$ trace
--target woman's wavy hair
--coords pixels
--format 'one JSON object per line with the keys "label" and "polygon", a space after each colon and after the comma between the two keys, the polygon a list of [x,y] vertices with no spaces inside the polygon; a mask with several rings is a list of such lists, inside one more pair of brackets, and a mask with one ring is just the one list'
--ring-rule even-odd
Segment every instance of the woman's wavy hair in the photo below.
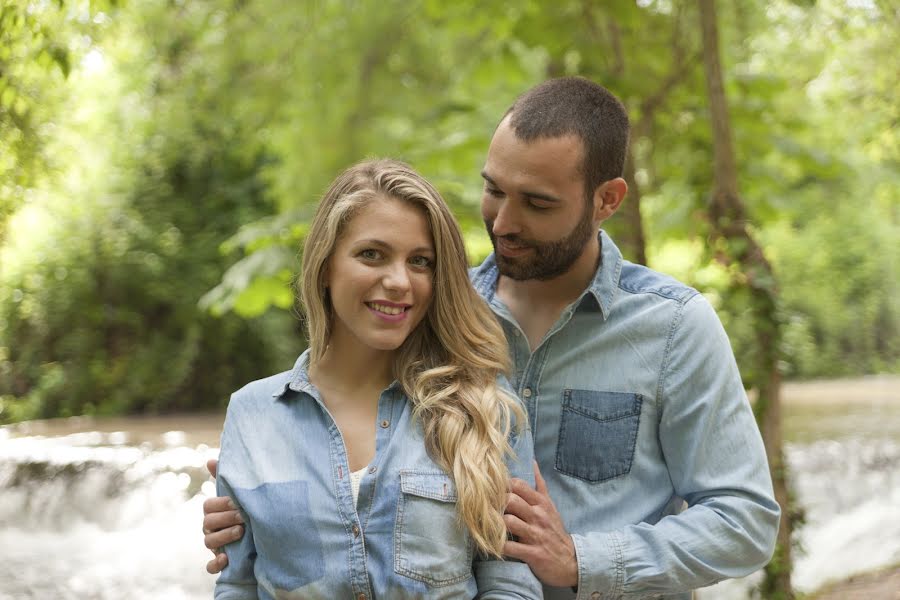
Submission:
{"label": "woman's wavy hair", "polygon": [[425,317],[399,348],[393,371],[414,407],[414,414],[423,424],[426,448],[432,458],[453,477],[458,493],[457,511],[480,551],[500,558],[508,534],[503,519],[509,474],[504,458],[512,452],[509,442],[511,430],[524,428],[525,416],[520,401],[497,384],[498,375],[510,372],[508,350],[501,326],[469,281],[462,233],[447,205],[435,188],[409,166],[396,160],[378,159],[360,162],[340,174],[322,198],[305,241],[299,287],[309,338],[311,365],[322,359],[328,344],[332,325],[332,311],[326,288],[326,269],[337,242],[352,217],[366,204],[389,196],[420,208],[427,215],[436,254],[432,300]]}

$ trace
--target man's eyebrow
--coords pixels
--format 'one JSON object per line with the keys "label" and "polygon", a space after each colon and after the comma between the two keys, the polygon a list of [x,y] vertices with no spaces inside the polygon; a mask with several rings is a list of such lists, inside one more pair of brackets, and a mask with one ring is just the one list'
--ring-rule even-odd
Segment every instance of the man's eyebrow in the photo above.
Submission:
{"label": "man's eyebrow", "polygon": [[[530,191],[526,190],[521,192],[524,197],[534,200],[540,200],[557,204],[561,202],[560,198],[552,195],[537,191]],[[483,170],[481,173],[482,178],[489,184],[495,187],[499,188],[495,181]]]}
{"label": "man's eyebrow", "polygon": [[553,203],[560,203],[560,198],[547,194],[539,192],[523,191],[522,195],[529,199],[540,200]]}

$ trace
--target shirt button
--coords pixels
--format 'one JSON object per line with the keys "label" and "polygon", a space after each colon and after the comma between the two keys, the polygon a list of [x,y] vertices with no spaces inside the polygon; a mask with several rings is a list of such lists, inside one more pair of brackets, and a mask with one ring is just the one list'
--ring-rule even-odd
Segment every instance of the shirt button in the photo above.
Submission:
{"label": "shirt button", "polygon": [[602,598],[602,593],[596,591],[591,594],[591,600],[601,600]]}
{"label": "shirt button", "polygon": [[380,424],[382,428],[388,428],[390,425],[390,421],[388,420],[382,420]]}
{"label": "shirt button", "polygon": [[374,474],[377,470],[377,466],[371,466],[368,471],[370,474]]}
{"label": "shirt button", "polygon": [[360,533],[360,530],[358,525],[354,523],[351,528],[352,534],[353,532],[354,537],[358,537]]}
{"label": "shirt button", "polygon": [[532,392],[531,388],[525,388],[523,391],[523,395],[525,398],[529,398],[532,396]]}
{"label": "shirt button", "polygon": [[366,600],[366,595],[362,593],[361,593],[357,595],[357,600]]}

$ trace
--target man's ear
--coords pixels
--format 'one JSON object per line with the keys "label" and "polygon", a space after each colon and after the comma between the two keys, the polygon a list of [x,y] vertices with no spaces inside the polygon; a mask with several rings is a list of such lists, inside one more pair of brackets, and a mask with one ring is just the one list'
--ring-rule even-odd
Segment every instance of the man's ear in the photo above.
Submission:
{"label": "man's ear", "polygon": [[613,215],[617,211],[623,200],[627,192],[627,184],[623,178],[619,177],[605,182],[598,186],[595,191],[593,199],[594,205],[594,209],[593,220],[598,223],[604,221]]}

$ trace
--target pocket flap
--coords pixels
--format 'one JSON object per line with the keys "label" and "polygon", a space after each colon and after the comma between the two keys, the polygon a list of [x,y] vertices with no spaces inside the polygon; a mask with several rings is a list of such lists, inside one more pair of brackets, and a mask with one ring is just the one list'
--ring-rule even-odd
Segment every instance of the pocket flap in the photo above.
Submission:
{"label": "pocket flap", "polygon": [[599,421],[610,421],[641,414],[642,396],[635,393],[565,389],[563,406]]}
{"label": "pocket flap", "polygon": [[400,470],[401,488],[403,493],[415,495],[421,497],[447,502],[456,502],[458,498],[454,481],[444,472],[428,472]]}

